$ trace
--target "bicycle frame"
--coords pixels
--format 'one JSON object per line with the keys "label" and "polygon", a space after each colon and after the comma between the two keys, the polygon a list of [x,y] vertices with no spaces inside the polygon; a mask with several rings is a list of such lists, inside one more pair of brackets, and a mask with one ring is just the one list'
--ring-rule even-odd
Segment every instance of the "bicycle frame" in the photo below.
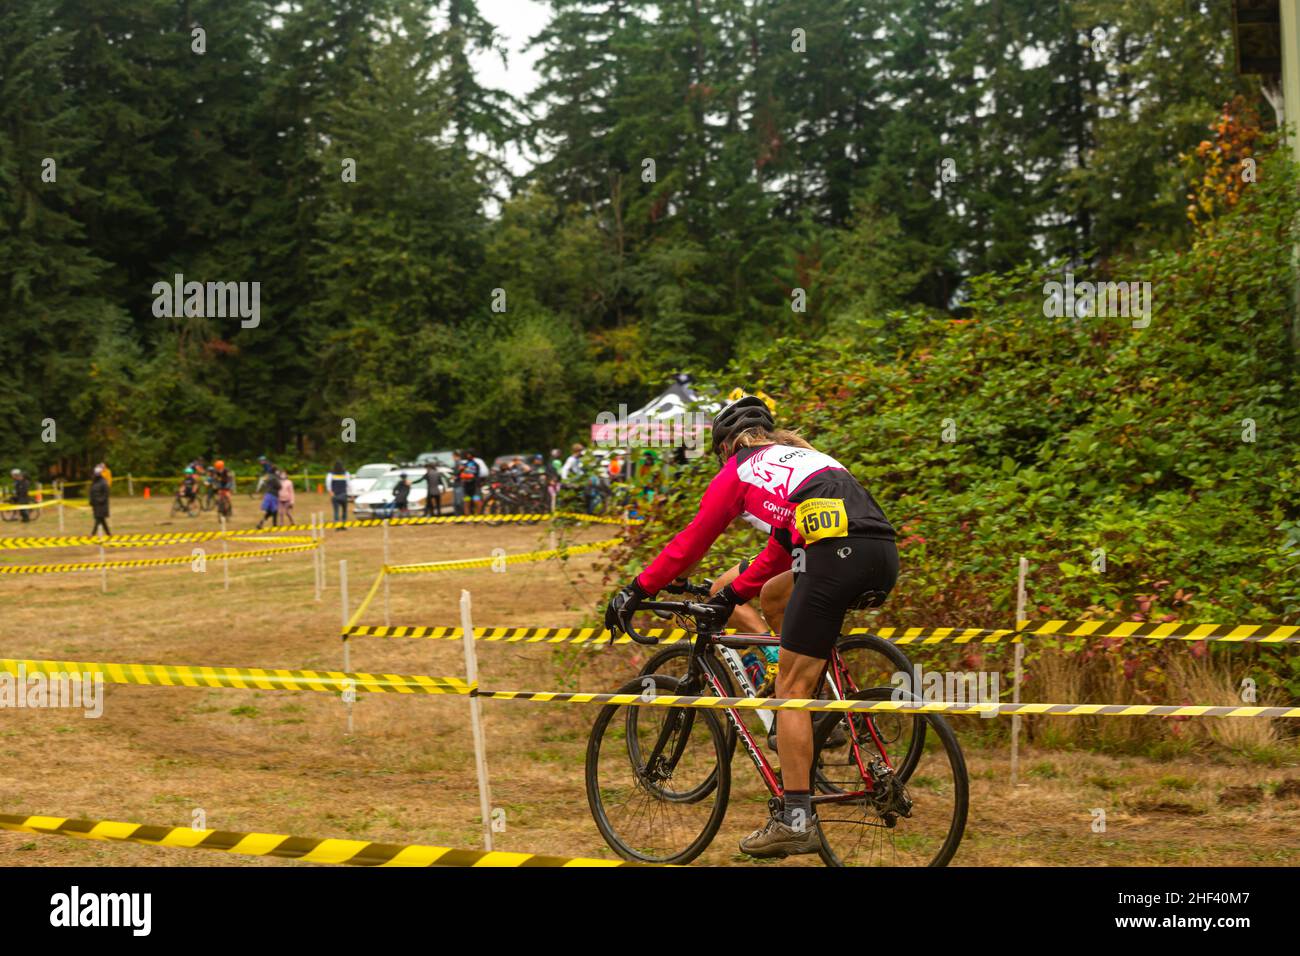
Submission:
{"label": "bicycle frame", "polygon": [[[749,680],[735,651],[740,648],[756,646],[779,646],[779,638],[771,635],[740,634],[728,635],[717,631],[699,630],[693,643],[685,680],[688,685],[701,678],[717,697],[733,699],[714,671],[703,664],[703,657],[716,647],[732,651],[718,655],[730,670],[747,697],[757,696],[757,691]],[[737,707],[728,707],[723,710],[773,799],[783,798],[785,790],[776,772],[745,724]],[[812,804],[844,802],[856,799],[875,790],[873,775],[866,766],[857,733],[850,733],[849,743],[864,783],[864,790],[839,793],[813,794]],[[838,648],[833,648],[822,682],[828,689],[831,699],[840,700],[857,689]],[[671,721],[666,721],[646,766],[655,766],[674,728]],[[865,721],[881,759],[889,769],[893,767],[873,721]],[[678,745],[680,751],[689,733],[689,724]],[[693,719],[693,712],[686,711],[686,719]]]}

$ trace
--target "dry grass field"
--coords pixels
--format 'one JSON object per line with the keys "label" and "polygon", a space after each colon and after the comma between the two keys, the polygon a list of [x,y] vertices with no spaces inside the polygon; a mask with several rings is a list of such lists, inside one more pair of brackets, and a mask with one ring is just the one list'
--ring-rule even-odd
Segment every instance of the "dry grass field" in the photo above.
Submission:
{"label": "dry grass field", "polygon": [[[355,707],[355,733],[347,734],[344,703],[327,694],[108,685],[103,717],[85,720],[76,710],[0,710],[0,811],[188,826],[199,809],[211,828],[478,847],[480,830],[467,702],[464,698],[363,693]],[[1300,754],[1282,748],[1270,762],[1212,749],[1167,760],[1100,755],[1083,750],[1029,750],[1022,755],[1022,785],[1010,787],[1006,746],[986,741],[976,718],[956,719],[972,776],[971,817],[956,865],[1293,865],[1300,862]],[[327,535],[328,588],[316,603],[310,554],[231,562],[229,590],[219,563],[199,575],[186,566],[112,572],[105,595],[98,573],[0,577],[0,656],[12,658],[340,669],[338,561],[347,559],[354,608],[382,562],[382,532],[355,528]],[[493,803],[507,811],[498,849],[611,858],[590,817],[583,787],[584,748],[595,707],[487,700],[483,704]],[[586,622],[605,593],[597,553],[567,560],[391,579],[394,624],[456,625],[461,589],[472,592],[475,624],[569,626]],[[633,675],[643,651],[479,643],[480,682],[504,689],[610,690]],[[0,832],[0,865],[303,865],[266,859]],[[510,553],[548,547],[548,525],[450,525],[391,529],[393,562],[489,556],[496,547]],[[460,642],[362,638],[351,647],[353,670],[432,675],[464,674]],[[732,806],[722,831],[701,863],[753,866],[735,850],[738,839],[763,820],[766,796],[743,756],[735,765]],[[168,500],[114,499],[115,533],[216,528],[211,515],[168,523]],[[0,551],[0,564],[95,560],[96,549]],[[0,526],[0,536],[56,532],[58,519],[47,513],[36,526]],[[618,529],[593,525],[567,533],[572,542],[600,541]],[[113,552],[112,557],[187,554],[190,545]],[[328,506],[322,495],[299,497],[299,518]],[[235,526],[251,525],[252,500],[239,498]],[[68,533],[86,533],[91,519],[69,512]],[[1093,808],[1106,809],[1106,833],[1092,832]],[[378,601],[362,623],[384,623]]]}

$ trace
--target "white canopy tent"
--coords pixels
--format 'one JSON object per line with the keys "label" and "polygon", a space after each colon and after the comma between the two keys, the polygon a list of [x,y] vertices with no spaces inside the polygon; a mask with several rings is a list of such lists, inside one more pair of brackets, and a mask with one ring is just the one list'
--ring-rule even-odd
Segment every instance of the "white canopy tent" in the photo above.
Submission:
{"label": "white canopy tent", "polygon": [[706,399],[694,390],[690,374],[677,373],[663,392],[636,410],[628,412],[626,405],[620,405],[617,414],[606,412],[598,415],[591,434],[593,444],[603,447],[684,447],[689,450],[703,448],[712,418],[723,404]]}

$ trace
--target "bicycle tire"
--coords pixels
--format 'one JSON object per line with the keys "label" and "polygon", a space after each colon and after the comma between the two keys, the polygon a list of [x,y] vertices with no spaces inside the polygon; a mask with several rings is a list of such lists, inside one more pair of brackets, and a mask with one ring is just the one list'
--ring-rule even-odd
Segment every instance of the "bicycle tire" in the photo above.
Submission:
{"label": "bicycle tire", "polygon": [[[961,748],[949,724],[938,715],[919,715],[929,726],[927,731],[935,734],[952,769],[952,795],[953,805],[946,832],[935,853],[925,865],[933,867],[946,866],[955,854],[963,837],[969,806],[969,778]],[[870,724],[875,714],[833,714],[834,720],[821,722],[814,730],[813,766],[820,766],[824,745],[834,726],[851,721]],[[828,823],[847,823],[851,825],[856,821],[843,821],[827,819],[819,808],[821,843],[820,854],[826,866],[842,866],[847,865],[834,850],[826,833]],[[894,688],[876,687],[855,691],[849,698],[857,700],[890,700],[895,698]],[[895,833],[899,828],[883,823],[863,823],[881,832]],[[920,829],[904,825],[902,829],[913,842],[924,842],[926,836],[912,837],[911,832]],[[854,850],[862,845],[861,837],[854,846]],[[865,799],[859,803],[865,808],[869,800]],[[890,863],[897,864],[896,851]],[[911,788],[912,793],[919,791],[921,786]]]}
{"label": "bicycle tire", "polygon": [[[726,812],[730,790],[730,762],[724,759],[724,737],[717,714],[707,710],[695,712],[687,708],[662,708],[650,706],[610,704],[600,710],[589,736],[584,774],[589,807],[597,827],[607,844],[622,858],[642,862],[682,864],[692,861],[706,849],[717,834]],[[629,835],[621,834],[610,815],[601,783],[602,746],[611,727],[626,728],[626,718],[616,720],[619,710],[625,708],[634,711],[660,711],[667,722],[690,715],[689,728],[695,727],[695,717],[705,729],[713,754],[713,772],[716,776],[713,805],[698,832],[683,848],[669,847],[657,853],[628,843]],[[645,767],[631,767],[636,783],[634,793],[655,801],[660,807],[693,807],[699,804],[659,799],[663,788],[646,778]],[[605,753],[615,768],[629,766],[629,749],[624,741],[617,741],[615,735],[607,736],[612,746]],[[681,681],[667,675],[654,675],[653,687],[660,693],[677,693],[680,689]],[[640,695],[646,690],[639,677],[621,687],[618,693]],[[632,819],[645,819],[647,815],[637,814]]]}

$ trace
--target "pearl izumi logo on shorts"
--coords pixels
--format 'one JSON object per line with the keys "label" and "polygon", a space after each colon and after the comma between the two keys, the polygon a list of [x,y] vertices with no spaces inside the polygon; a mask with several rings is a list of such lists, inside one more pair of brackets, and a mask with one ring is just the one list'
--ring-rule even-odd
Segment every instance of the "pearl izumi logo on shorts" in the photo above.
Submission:
{"label": "pearl izumi logo on shorts", "polygon": [[845,546],[838,549],[836,553],[842,559],[849,557],[852,553],[852,547]]}
{"label": "pearl izumi logo on shorts", "polygon": [[151,931],[151,893],[82,893],[75,884],[68,893],[56,893],[51,898],[50,924],[55,927],[129,927],[135,936],[148,936]]}
{"label": "pearl izumi logo on shorts", "polygon": [[151,290],[154,296],[153,315],[160,318],[199,317],[216,318],[239,317],[241,328],[256,328],[260,323],[260,282],[185,282],[183,274],[177,272],[172,283],[161,281],[154,284]]}

